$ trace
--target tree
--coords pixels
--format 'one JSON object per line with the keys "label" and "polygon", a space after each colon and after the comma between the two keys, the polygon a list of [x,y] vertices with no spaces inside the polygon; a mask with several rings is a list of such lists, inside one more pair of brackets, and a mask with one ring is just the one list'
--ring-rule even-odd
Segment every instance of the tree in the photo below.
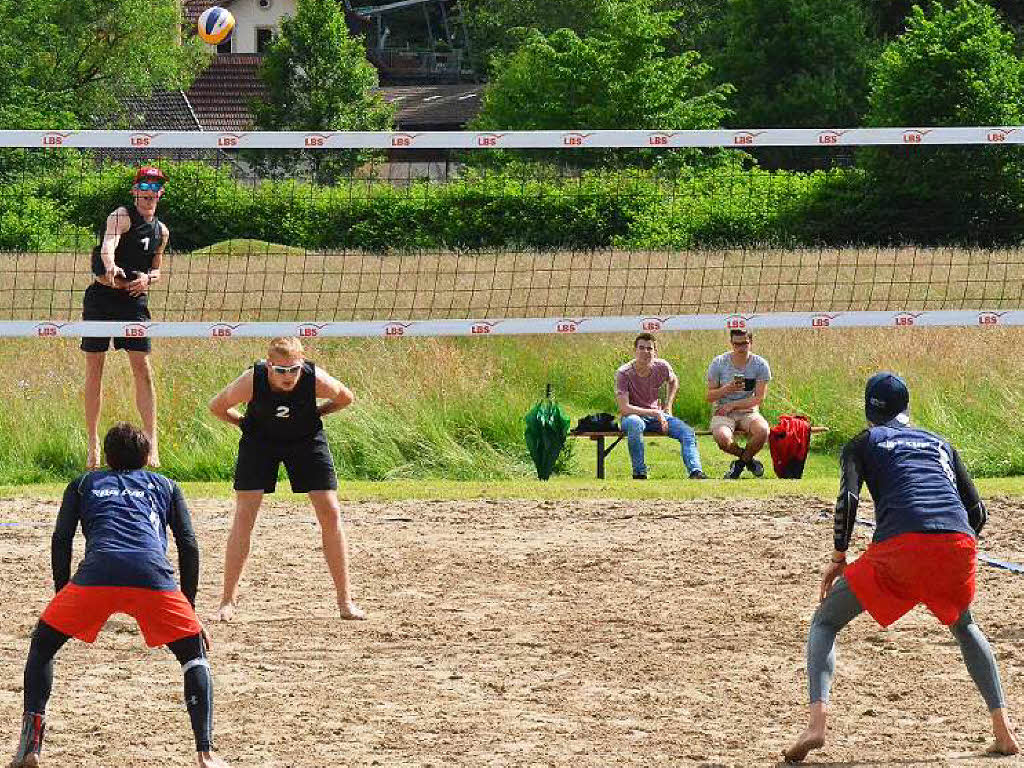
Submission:
{"label": "tree", "polygon": [[693,129],[718,127],[726,114],[725,102],[731,86],[707,87],[709,68],[695,51],[669,56],[665,45],[675,37],[675,13],[651,11],[647,2],[606,2],[598,25],[583,37],[568,28],[559,29],[547,35],[535,29],[522,32],[522,44],[513,52],[497,57],[493,69],[494,76],[484,95],[482,110],[473,124],[478,130],[583,129]]}
{"label": "tree", "polygon": [[[260,69],[260,75],[268,88],[267,100],[253,104],[257,127],[264,130],[337,131],[378,131],[392,129],[393,108],[385,102],[380,92],[377,70],[367,61],[364,41],[350,36],[340,4],[335,0],[298,0],[295,17],[283,17],[280,26],[280,33],[272,43]],[[342,150],[329,155],[319,151],[312,154],[319,180],[331,180],[359,161],[360,153]],[[264,158],[268,170],[296,167],[297,157],[294,153],[276,153]]]}
{"label": "tree", "polygon": [[[1024,116],[1024,64],[1014,53],[1014,37],[1002,26],[994,9],[976,0],[962,0],[949,10],[934,2],[927,12],[915,6],[908,21],[907,32],[890,43],[879,58],[870,82],[868,124],[872,126],[1018,126]],[[895,150],[877,149],[863,152],[859,163],[870,171],[891,209],[904,211],[909,227],[915,226],[914,216],[928,214],[928,222],[940,221],[968,238],[999,238],[1002,228],[1019,221],[1022,211],[1022,164],[1015,150],[1001,147],[901,147]],[[936,226],[920,220],[918,226]]]}
{"label": "tree", "polygon": [[176,0],[29,0],[0,0],[0,16],[5,27],[0,43],[0,128],[74,128],[119,112],[119,97],[146,95],[157,89],[186,89],[207,60],[203,47],[192,38],[180,42],[181,8]]}
{"label": "tree", "polygon": [[736,84],[733,125],[743,127],[841,127],[857,125],[866,105],[867,63],[872,49],[868,35],[869,18],[860,4],[849,0],[732,0],[724,18],[724,45],[721,54],[710,59],[721,79]]}

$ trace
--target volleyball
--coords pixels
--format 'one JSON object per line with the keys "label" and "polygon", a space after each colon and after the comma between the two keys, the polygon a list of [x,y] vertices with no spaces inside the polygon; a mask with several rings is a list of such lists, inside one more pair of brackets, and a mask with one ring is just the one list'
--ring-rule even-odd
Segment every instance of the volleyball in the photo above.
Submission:
{"label": "volleyball", "polygon": [[223,42],[230,36],[236,22],[230,11],[216,5],[205,10],[198,19],[198,33],[201,39],[212,45],[217,45]]}

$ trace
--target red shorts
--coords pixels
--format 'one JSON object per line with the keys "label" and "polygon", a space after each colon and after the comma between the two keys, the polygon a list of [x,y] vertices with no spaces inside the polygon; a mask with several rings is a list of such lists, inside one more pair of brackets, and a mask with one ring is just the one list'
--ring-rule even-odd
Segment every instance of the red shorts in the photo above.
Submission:
{"label": "red shorts", "polygon": [[918,604],[923,604],[946,626],[953,624],[970,605],[975,595],[976,543],[972,536],[961,533],[906,533],[871,545],[857,560],[845,569],[844,575],[852,591],[860,603],[881,626],[888,627]]}
{"label": "red shorts", "polygon": [[191,605],[180,590],[163,591],[132,587],[82,586],[69,582],[50,602],[41,617],[42,621],[63,633],[88,643],[92,643],[107,620],[113,613],[122,613],[132,616],[137,621],[147,645],[154,648],[201,632],[201,626]]}

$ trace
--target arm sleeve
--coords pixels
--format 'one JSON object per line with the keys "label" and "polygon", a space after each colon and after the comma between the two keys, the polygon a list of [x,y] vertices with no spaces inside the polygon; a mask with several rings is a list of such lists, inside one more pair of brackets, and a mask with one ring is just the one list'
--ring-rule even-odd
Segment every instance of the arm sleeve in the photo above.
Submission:
{"label": "arm sleeve", "polygon": [[51,565],[55,591],[58,592],[70,581],[73,540],[80,518],[80,507],[81,497],[79,491],[81,480],[77,479],[68,484],[64,492],[51,540]]}
{"label": "arm sleeve", "polygon": [[840,461],[840,488],[835,507],[834,526],[834,545],[836,551],[845,552],[848,548],[856,520],[856,515],[859,504],[859,496],[863,483],[863,451],[868,433],[864,432],[853,439],[843,449]]}
{"label": "arm sleeve", "polygon": [[199,578],[199,549],[192,525],[191,516],[180,487],[174,481],[169,481],[171,485],[171,507],[169,511],[168,520],[178,552],[180,585],[182,592],[194,608]]}
{"label": "arm sleeve", "polygon": [[969,523],[975,532],[979,535],[987,520],[987,510],[981,498],[956,449],[951,447],[953,466],[956,479],[957,491],[964,506],[967,511]]}

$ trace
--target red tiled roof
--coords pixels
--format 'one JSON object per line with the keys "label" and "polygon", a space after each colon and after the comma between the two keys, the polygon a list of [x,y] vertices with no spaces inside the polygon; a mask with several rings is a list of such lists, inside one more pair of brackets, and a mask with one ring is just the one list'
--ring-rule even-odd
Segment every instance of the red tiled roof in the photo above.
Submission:
{"label": "red tiled roof", "polygon": [[[257,74],[262,57],[255,54],[222,54],[214,57],[210,66],[200,74],[183,96],[179,92],[157,93],[148,99],[134,99],[125,104],[126,111],[134,118],[132,127],[168,130],[243,131],[252,130],[254,118],[249,106],[251,101],[266,98],[266,87]],[[455,130],[463,128],[479,111],[483,86],[479,84],[387,85],[380,89],[386,102],[396,105],[396,126],[403,130]]]}
{"label": "red tiled roof", "polygon": [[214,57],[209,67],[200,74],[186,93],[204,131],[242,131],[252,129],[253,115],[248,105],[251,100],[265,98],[266,88],[258,75],[258,67],[263,57],[255,54],[222,54]]}

